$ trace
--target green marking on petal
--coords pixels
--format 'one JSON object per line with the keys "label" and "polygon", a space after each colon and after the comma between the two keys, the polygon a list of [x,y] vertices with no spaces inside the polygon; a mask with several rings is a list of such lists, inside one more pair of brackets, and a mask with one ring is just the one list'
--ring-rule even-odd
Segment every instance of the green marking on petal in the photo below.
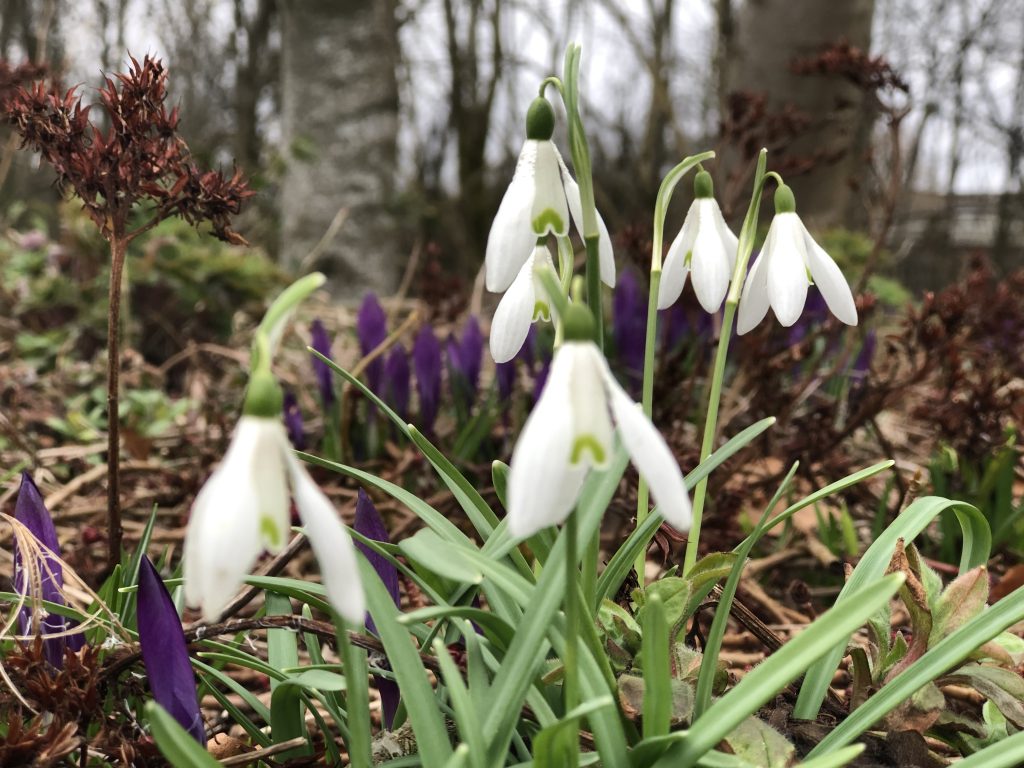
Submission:
{"label": "green marking on petal", "polygon": [[684,263],[687,269],[690,269],[692,260],[693,252],[692,250],[688,250],[686,254],[684,259]]}
{"label": "green marking on petal", "polygon": [[267,543],[269,548],[274,548],[282,546],[283,542],[277,525],[273,518],[268,515],[261,515],[260,520],[260,530],[263,540]]}
{"label": "green marking on petal", "polygon": [[533,229],[536,234],[541,235],[549,231],[559,234],[563,234],[568,230],[561,216],[553,209],[547,208],[540,213],[532,222]]}
{"label": "green marking on petal", "polygon": [[592,457],[594,464],[600,466],[606,462],[606,456],[604,448],[594,436],[585,434],[577,437],[573,445],[570,460],[572,464],[576,464],[580,462],[584,451],[589,451]]}
{"label": "green marking on petal", "polygon": [[809,284],[813,285],[814,283],[813,277],[809,268],[805,266],[805,270],[807,279]]}
{"label": "green marking on petal", "polygon": [[533,321],[541,320],[549,323],[551,319],[551,313],[549,305],[545,301],[536,300],[533,312]]}

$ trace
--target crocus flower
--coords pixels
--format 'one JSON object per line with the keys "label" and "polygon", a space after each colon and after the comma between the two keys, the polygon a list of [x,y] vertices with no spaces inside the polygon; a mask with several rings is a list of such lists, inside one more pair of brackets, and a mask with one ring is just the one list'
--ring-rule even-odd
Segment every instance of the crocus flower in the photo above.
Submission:
{"label": "crocus flower", "polygon": [[713,193],[713,186],[710,174],[702,170],[695,178],[695,198],[686,215],[682,229],[671,245],[664,266],[659,291],[658,307],[663,310],[675,303],[681,294],[688,276],[692,272],[694,290],[701,305],[709,314],[717,312],[725,298],[736,260],[738,240],[726,224]]}
{"label": "crocus flower", "polygon": [[[366,356],[387,338],[387,316],[376,295],[372,292],[367,292],[358,311],[356,325],[357,335],[362,356]],[[379,392],[384,361],[378,357],[365,368],[368,388],[375,393]]]}
{"label": "crocus flower", "polygon": [[197,699],[197,686],[179,616],[166,586],[148,557],[144,555],[140,562],[138,584],[137,624],[141,652],[153,698],[187,731],[201,744],[206,745],[205,729]]}
{"label": "crocus flower", "polygon": [[[564,236],[568,234],[570,213],[578,229],[582,232],[582,206],[579,187],[570,174],[551,138],[554,130],[554,111],[545,98],[539,96],[530,106],[526,118],[527,139],[521,151],[512,180],[503,198],[491,227],[485,252],[486,286],[489,291],[502,292],[508,289],[529,257],[538,238],[550,234]],[[615,282],[615,269],[610,237],[602,219],[598,214],[600,271],[602,280],[611,287]]]}
{"label": "crocus flower", "polygon": [[293,447],[298,450],[304,450],[305,446],[304,421],[294,393],[290,390],[284,390],[283,411],[284,422],[289,439]]}
{"label": "crocus flower", "polygon": [[613,300],[612,333],[618,358],[626,372],[633,380],[642,378],[646,337],[647,305],[635,275],[631,270],[627,270],[622,275],[614,291]]}
{"label": "crocus flower", "polygon": [[[28,472],[23,472],[15,508],[15,518],[26,527],[39,544],[41,557],[35,559],[34,564],[39,573],[40,591],[39,598],[52,603],[63,605],[63,566],[59,554],[59,544],[55,528],[40,492]],[[63,637],[52,637],[43,640],[43,652],[48,662],[57,669],[62,667],[66,648],[74,637],[73,651],[81,647],[81,635]],[[25,561],[26,553],[22,553],[15,539],[14,552],[14,579],[15,591],[22,595],[28,595],[31,587]],[[40,608],[39,632],[44,636],[67,631],[69,624],[68,620],[57,614],[51,614]],[[19,634],[28,636],[33,628],[33,609],[26,604],[18,614]]]}
{"label": "crocus flower", "polygon": [[491,354],[496,363],[504,363],[514,358],[524,346],[533,324],[539,320],[550,322],[555,318],[555,312],[538,272],[546,268],[555,269],[552,258],[547,245],[537,244],[499,303],[492,321],[489,341]]}
{"label": "crocus flower", "polygon": [[466,321],[459,342],[461,371],[468,383],[474,396],[478,393],[483,353],[483,337],[478,320],[475,315],[470,315]]}
{"label": "crocus flower", "polygon": [[500,363],[495,366],[495,376],[499,397],[502,402],[507,402],[511,397],[513,392],[516,379],[516,360],[514,359],[504,363]]}
{"label": "crocus flower", "polygon": [[[387,543],[390,539],[385,525],[376,508],[367,494],[360,488],[357,495],[354,529],[363,536],[369,539]],[[396,606],[400,606],[399,579],[398,571],[393,563],[363,543],[357,541],[356,546],[365,556],[391,596]],[[400,692],[396,682],[386,678],[375,676],[375,683],[381,697],[382,717],[385,728],[391,728],[398,707]],[[370,632],[376,634],[377,629],[371,616],[367,613],[365,625]]]}
{"label": "crocus flower", "polygon": [[[330,408],[335,401],[335,395],[333,373],[329,366],[320,359],[314,355],[312,361],[313,367],[321,397],[321,401],[325,409]],[[328,359],[332,359],[332,343],[327,331],[320,319],[315,319],[311,325],[311,345],[313,349]]]}
{"label": "crocus flower", "polygon": [[290,519],[288,498],[292,497],[319,565],[329,601],[342,617],[353,623],[362,623],[365,609],[353,545],[331,502],[326,498],[293,453],[280,417],[280,400],[264,414],[249,412],[247,399],[247,412],[238,421],[232,441],[221,463],[197,495],[184,544],[184,578],[186,602],[201,607],[204,621],[216,621],[264,549],[278,553],[287,543]]}
{"label": "crocus flower", "polygon": [[383,373],[384,387],[383,395],[388,405],[404,420],[408,420],[410,393],[410,370],[407,351],[400,345],[396,345],[390,352],[385,360]]}
{"label": "crocus flower", "polygon": [[412,353],[414,370],[416,377],[416,387],[419,400],[419,414],[422,428],[427,432],[431,432],[437,416],[440,400],[442,363],[440,346],[431,326],[427,325],[421,329],[414,342]]}
{"label": "crocus flower", "polygon": [[811,278],[818,287],[829,309],[843,323],[856,326],[858,319],[853,295],[839,268],[831,258],[813,239],[795,211],[795,200],[788,186],[781,184],[775,194],[776,214],[772,221],[760,256],[753,264],[745,282],[739,306],[737,332],[742,335],[755,327],[765,316],[770,305],[781,324],[786,327],[792,326],[802,314]]}
{"label": "crocus flower", "polygon": [[615,427],[638,472],[648,481],[653,497],[665,519],[676,529],[687,530],[691,519],[690,505],[680,468],[663,437],[612,376],[605,359],[593,341],[593,320],[584,308],[573,305],[565,322],[565,341],[555,353],[543,392],[525,425],[512,454],[508,486],[509,531],[519,539],[563,521],[575,505],[588,468],[607,466],[613,456],[613,434]]}

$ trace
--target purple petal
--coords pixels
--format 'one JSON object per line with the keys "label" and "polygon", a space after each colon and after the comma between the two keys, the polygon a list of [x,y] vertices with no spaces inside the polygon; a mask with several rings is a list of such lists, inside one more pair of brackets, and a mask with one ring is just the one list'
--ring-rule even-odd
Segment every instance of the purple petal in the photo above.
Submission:
{"label": "purple petal", "polygon": [[[41,545],[44,556],[38,563],[41,590],[39,598],[63,606],[63,566],[59,554],[59,543],[54,525],[37,486],[27,472],[23,472],[15,509],[15,518],[23,524]],[[64,650],[68,640],[63,637],[44,639],[44,653],[48,661],[57,669],[63,666]],[[14,552],[14,575],[15,591],[27,596],[30,586],[23,565],[23,556],[15,541]],[[56,614],[48,614],[40,622],[40,631],[43,635],[67,631],[66,618]],[[32,630],[32,608],[26,605],[18,614],[19,634],[26,635]]]}
{"label": "purple petal", "polygon": [[466,321],[459,343],[462,371],[469,385],[474,400],[479,389],[479,383],[483,356],[484,340],[477,317],[472,315]]}
{"label": "purple petal", "polygon": [[384,363],[384,393],[386,401],[404,421],[408,419],[409,409],[411,378],[408,355],[404,347],[397,345],[391,350]]}
{"label": "purple petal", "polygon": [[[388,542],[389,538],[386,526],[368,495],[360,487],[357,498],[354,530],[373,541]],[[356,546],[365,556],[387,589],[396,606],[400,606],[399,580],[397,568],[386,558],[377,553],[361,542],[357,541]],[[381,697],[382,717],[385,728],[390,729],[397,712],[400,696],[399,688],[395,681],[374,675],[375,684]],[[366,624],[368,631],[376,634],[377,630],[372,618],[367,613]]]}
{"label": "purple petal", "polygon": [[[321,397],[321,401],[326,410],[335,402],[335,393],[333,383],[333,374],[329,366],[317,357],[313,355],[313,367]],[[311,344],[312,348],[328,359],[332,359],[332,342],[325,327],[319,319],[315,319],[311,325]]]}
{"label": "purple petal", "polygon": [[516,380],[516,360],[514,359],[505,363],[496,364],[495,369],[495,375],[499,397],[503,406],[507,405],[513,393],[514,387]]}
{"label": "purple petal", "polygon": [[545,361],[536,376],[534,383],[533,396],[533,404],[536,405],[546,384],[550,369],[550,362]]}
{"label": "purple petal", "polygon": [[524,343],[517,357],[523,361],[528,370],[532,371],[535,359],[535,349],[537,341],[536,325],[531,325]]}
{"label": "purple petal", "polygon": [[633,270],[624,270],[615,288],[613,298],[613,337],[619,361],[628,378],[635,381],[642,377],[646,336],[647,304]]}
{"label": "purple petal", "polygon": [[851,378],[856,382],[860,382],[864,380],[870,371],[872,361],[877,343],[876,332],[872,329],[866,335],[859,353],[853,364],[850,373]]}
{"label": "purple petal", "polygon": [[442,368],[441,349],[431,326],[427,325],[421,329],[414,343],[412,353],[419,404],[421,426],[426,433],[432,432],[438,411],[441,391],[441,374]]}
{"label": "purple petal", "polygon": [[140,563],[138,587],[137,624],[141,651],[153,698],[177,720],[200,744],[205,745],[205,729],[198,703],[195,677],[191,665],[182,626],[170,594],[148,557],[143,556]]}
{"label": "purple petal", "polygon": [[290,442],[298,450],[304,450],[305,446],[304,421],[294,393],[289,389],[285,389],[283,401],[283,419]]}
{"label": "purple petal", "polygon": [[[367,292],[357,314],[356,330],[362,356],[366,356],[387,339],[387,316],[376,295],[372,292]],[[379,393],[379,389],[383,370],[383,361],[379,357],[365,368],[367,384],[373,393]]]}

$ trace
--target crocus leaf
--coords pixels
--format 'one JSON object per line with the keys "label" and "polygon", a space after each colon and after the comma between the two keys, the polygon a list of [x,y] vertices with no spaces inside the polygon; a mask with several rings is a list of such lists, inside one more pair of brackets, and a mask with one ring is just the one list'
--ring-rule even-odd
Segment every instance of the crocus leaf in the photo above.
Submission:
{"label": "crocus leaf", "polygon": [[156,745],[172,766],[189,766],[193,768],[218,768],[221,764],[206,752],[201,746],[197,745],[189,735],[168,712],[155,702],[148,702],[144,710]]}
{"label": "crocus leaf", "polygon": [[205,744],[205,730],[197,698],[196,680],[193,672],[181,623],[173,602],[161,578],[148,558],[144,556],[140,561],[137,614],[139,642],[153,698],[200,744]]}

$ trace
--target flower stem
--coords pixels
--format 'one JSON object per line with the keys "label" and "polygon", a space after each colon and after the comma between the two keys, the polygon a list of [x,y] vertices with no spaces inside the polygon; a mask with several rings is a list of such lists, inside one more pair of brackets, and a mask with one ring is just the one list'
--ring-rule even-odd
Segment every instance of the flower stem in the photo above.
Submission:
{"label": "flower stem", "polygon": [[587,303],[594,317],[597,337],[596,342],[600,350],[604,351],[604,334],[603,311],[599,255],[599,235],[589,235],[585,237],[586,259],[586,269]]}
{"label": "flower stem", "polygon": [[580,631],[580,610],[578,584],[580,573],[578,566],[577,547],[578,526],[577,513],[575,509],[568,517],[564,533],[566,537],[566,589],[564,606],[566,614],[566,640],[564,656],[564,679],[563,690],[565,712],[571,711],[579,702],[579,685],[577,655],[577,648]]}
{"label": "flower stem", "polygon": [[[643,411],[650,419],[653,409],[654,359],[656,346],[658,299],[662,272],[660,266],[651,269],[646,325],[645,348],[643,369],[642,402]],[[638,527],[642,525],[648,516],[649,492],[645,479],[641,476],[639,480],[636,518]],[[647,547],[636,555],[635,567],[638,583],[641,587],[644,585]],[[655,236],[660,255],[661,233],[657,232]]]}
{"label": "flower stem", "polygon": [[[773,172],[766,174],[766,150],[762,149],[759,155],[755,172],[752,197],[739,234],[736,263],[725,305],[724,314],[714,363],[707,415],[699,460],[703,461],[713,452],[724,372],[735,315],[756,235],[760,203],[765,181],[769,178],[781,179]],[[704,506],[707,490],[707,477],[703,477],[695,489],[692,507],[692,521],[684,557],[683,572],[684,576],[696,562]]]}
{"label": "flower stem", "polygon": [[108,483],[107,496],[108,544],[106,571],[111,574],[120,561],[123,533],[119,497],[119,385],[120,363],[120,325],[121,289],[123,270],[127,249],[127,240],[116,235],[110,239],[111,257],[111,269],[108,294],[107,382],[107,477]]}

